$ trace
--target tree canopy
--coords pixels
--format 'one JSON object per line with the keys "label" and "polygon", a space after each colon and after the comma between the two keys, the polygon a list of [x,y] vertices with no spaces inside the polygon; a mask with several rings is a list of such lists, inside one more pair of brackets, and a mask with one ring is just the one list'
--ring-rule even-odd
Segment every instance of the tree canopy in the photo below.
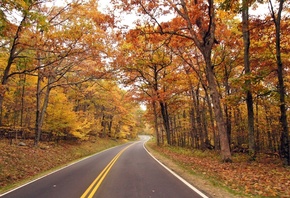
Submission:
{"label": "tree canopy", "polygon": [[[35,138],[35,144],[44,139],[56,140],[65,139],[90,139],[100,137],[125,138],[135,138],[137,134],[146,131],[155,135],[158,145],[166,144],[197,149],[214,149],[220,151],[222,160],[227,162],[232,160],[231,153],[247,151],[253,161],[257,152],[277,152],[286,164],[290,165],[289,144],[289,16],[290,6],[284,1],[269,0],[265,1],[197,0],[145,0],[119,1],[111,0],[106,10],[98,8],[102,1],[90,0],[76,0],[60,3],[54,0],[46,1],[5,0],[1,2],[0,13],[0,128],[18,128],[28,136]],[[124,20],[134,14],[136,18],[135,24],[126,27]],[[146,105],[146,111],[140,110],[140,104]]]}

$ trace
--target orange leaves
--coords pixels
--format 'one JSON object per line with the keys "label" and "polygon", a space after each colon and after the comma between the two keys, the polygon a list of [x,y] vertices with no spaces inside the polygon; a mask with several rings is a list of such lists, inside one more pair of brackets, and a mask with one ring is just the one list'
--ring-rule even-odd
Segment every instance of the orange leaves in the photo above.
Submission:
{"label": "orange leaves", "polygon": [[94,141],[67,143],[63,142],[58,144],[45,142],[39,144],[38,148],[32,146],[32,142],[28,140],[24,142],[28,145],[22,147],[14,145],[9,146],[6,141],[1,140],[0,145],[0,190],[0,194],[7,190],[13,185],[24,180],[29,180],[37,175],[42,173],[69,163],[82,157],[87,156],[116,145],[121,144],[122,141],[114,141],[107,139],[103,140],[99,138],[95,143]]}
{"label": "orange leaves", "polygon": [[242,159],[242,156],[235,156],[234,160],[240,162],[232,163],[221,163],[217,158],[215,153],[207,152],[195,151],[184,149],[179,149],[172,147],[153,147],[157,150],[177,162],[185,166],[189,169],[199,174],[206,176],[206,178],[211,178],[220,182],[225,186],[234,190],[235,191],[245,194],[249,196],[257,195],[265,197],[290,197],[290,188],[289,190],[290,179],[289,170],[281,165],[281,163],[276,163],[272,158],[272,162],[266,162],[266,156],[259,156],[258,162],[250,163],[246,161],[246,158]]}

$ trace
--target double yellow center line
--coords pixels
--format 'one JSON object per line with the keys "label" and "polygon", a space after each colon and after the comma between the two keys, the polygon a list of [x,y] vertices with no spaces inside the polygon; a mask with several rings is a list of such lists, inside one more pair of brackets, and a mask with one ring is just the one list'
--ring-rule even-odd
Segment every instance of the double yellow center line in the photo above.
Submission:
{"label": "double yellow center line", "polygon": [[82,198],[92,198],[105,178],[108,173],[112,167],[125,150],[127,149],[134,144],[134,143],[130,145],[121,150],[110,162],[103,170],[83,194],[81,197]]}

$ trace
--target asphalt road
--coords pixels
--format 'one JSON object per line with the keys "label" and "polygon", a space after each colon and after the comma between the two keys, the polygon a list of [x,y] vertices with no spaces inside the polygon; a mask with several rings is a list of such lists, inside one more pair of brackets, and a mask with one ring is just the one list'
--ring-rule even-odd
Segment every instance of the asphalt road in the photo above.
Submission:
{"label": "asphalt road", "polygon": [[202,197],[204,198],[208,197],[183,180],[169,171],[153,158],[145,149],[143,145],[148,138],[147,136],[141,136],[141,141],[125,144],[102,152],[85,159],[53,173],[0,196],[4,198],[85,198],[89,197],[106,198],[198,198]]}

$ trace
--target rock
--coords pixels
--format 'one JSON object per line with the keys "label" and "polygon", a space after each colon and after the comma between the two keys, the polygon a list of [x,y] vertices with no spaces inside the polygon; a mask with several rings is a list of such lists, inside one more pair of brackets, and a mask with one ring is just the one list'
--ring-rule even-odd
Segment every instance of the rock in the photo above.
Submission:
{"label": "rock", "polygon": [[49,146],[40,146],[40,149],[45,150],[49,149]]}
{"label": "rock", "polygon": [[25,146],[27,145],[23,142],[19,142],[19,144],[17,145],[21,146]]}

